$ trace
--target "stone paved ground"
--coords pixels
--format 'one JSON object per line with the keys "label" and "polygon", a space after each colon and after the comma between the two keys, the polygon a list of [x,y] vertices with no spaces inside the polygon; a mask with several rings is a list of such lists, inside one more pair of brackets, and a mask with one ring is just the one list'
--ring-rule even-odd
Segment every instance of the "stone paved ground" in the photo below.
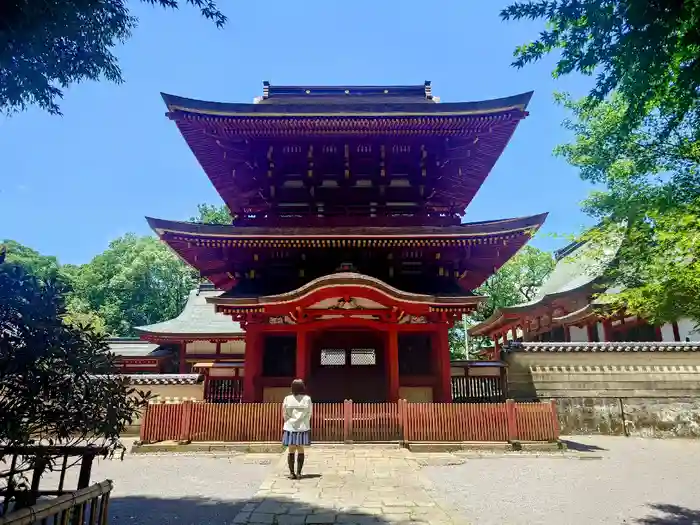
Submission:
{"label": "stone paved ground", "polygon": [[452,525],[462,522],[443,508],[428,491],[429,485],[421,473],[416,459],[406,450],[331,449],[315,447],[309,451],[304,469],[305,477],[300,480],[290,480],[287,475],[286,456],[282,456],[277,467],[260,487],[254,501],[245,506],[233,523],[326,524],[338,523],[359,524],[409,524]]}
{"label": "stone paved ground", "polygon": [[[700,441],[593,437],[575,439],[604,457],[598,460],[555,459],[550,457],[494,457],[490,459],[471,459],[458,455],[417,455],[416,460],[402,451],[352,452],[311,447],[304,472],[321,476],[292,482],[282,477],[286,471],[285,458],[274,455],[128,455],[124,461],[101,461],[93,471],[93,481],[113,479],[116,485],[110,507],[113,524],[146,525],[229,525],[244,511],[265,514],[264,509],[284,510],[288,524],[311,511],[311,521],[332,514],[336,522],[387,523],[393,513],[417,517],[425,511],[428,523],[467,523],[485,525],[589,525],[663,525],[700,524]],[[415,463],[427,465],[416,472]],[[239,519],[250,519],[245,513]],[[255,506],[245,506],[260,500]]]}
{"label": "stone paved ground", "polygon": [[603,458],[598,460],[557,459],[533,456],[468,460],[461,465],[424,467],[422,471],[433,483],[435,493],[472,523],[482,525],[586,525],[590,524],[603,525],[637,524],[644,525],[681,525],[700,524],[700,440],[661,440],[599,436],[571,438]]}

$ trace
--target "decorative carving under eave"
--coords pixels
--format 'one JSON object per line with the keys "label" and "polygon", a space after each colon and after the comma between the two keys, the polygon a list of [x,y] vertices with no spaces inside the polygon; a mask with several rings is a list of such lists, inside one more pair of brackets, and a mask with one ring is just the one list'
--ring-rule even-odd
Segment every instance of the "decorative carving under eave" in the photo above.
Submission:
{"label": "decorative carving under eave", "polygon": [[328,309],[333,310],[339,309],[346,310],[363,309],[363,307],[358,304],[356,298],[347,297],[345,298],[340,298],[337,303]]}
{"label": "decorative carving under eave", "polygon": [[411,315],[408,322],[412,324],[427,324],[428,320],[426,316],[417,316]]}

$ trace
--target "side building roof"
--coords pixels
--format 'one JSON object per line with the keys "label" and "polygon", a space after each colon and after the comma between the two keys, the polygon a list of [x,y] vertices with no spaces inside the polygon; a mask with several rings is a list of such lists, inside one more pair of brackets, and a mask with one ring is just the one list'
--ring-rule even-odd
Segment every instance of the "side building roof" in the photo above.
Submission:
{"label": "side building roof", "polygon": [[611,353],[628,353],[671,352],[683,353],[692,352],[700,352],[700,342],[662,342],[654,341],[652,342],[510,342],[504,346],[504,351],[516,353],[598,353],[604,352]]}
{"label": "side building roof", "polygon": [[508,307],[499,308],[486,320],[468,329],[469,334],[474,336],[487,334],[493,329],[540,306],[545,305],[558,298],[584,291],[592,287],[601,277],[618,252],[622,239],[616,238],[611,240],[609,244],[601,249],[599,243],[587,242],[575,242],[554,253],[557,261],[554,269],[536,297],[531,301]]}
{"label": "side building roof", "polygon": [[159,344],[147,342],[139,339],[131,338],[110,338],[106,340],[110,351],[116,356],[120,358],[153,358],[165,356],[171,354],[170,350],[166,348],[162,348]]}
{"label": "side building roof", "polygon": [[159,323],[144,326],[136,327],[142,338],[157,341],[180,340],[184,338],[200,339],[234,337],[243,335],[244,332],[239,323],[234,321],[228,316],[217,313],[213,304],[208,303],[207,299],[219,296],[222,292],[210,284],[206,283],[191,291],[184,309],[176,318]]}

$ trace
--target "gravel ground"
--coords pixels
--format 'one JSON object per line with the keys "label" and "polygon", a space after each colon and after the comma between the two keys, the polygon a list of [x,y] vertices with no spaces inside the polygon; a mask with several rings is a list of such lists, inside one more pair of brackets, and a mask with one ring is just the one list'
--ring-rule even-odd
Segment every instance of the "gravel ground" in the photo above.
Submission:
{"label": "gravel ground", "polygon": [[486,458],[467,460],[465,464],[450,466],[425,466],[423,472],[434,484],[435,496],[462,513],[465,519],[479,525],[505,524],[510,525],[540,524],[545,525],[626,524],[661,525],[700,524],[700,441],[680,440],[659,440],[607,437],[579,437],[570,439],[595,454],[602,455],[602,459],[581,460],[540,457]]}

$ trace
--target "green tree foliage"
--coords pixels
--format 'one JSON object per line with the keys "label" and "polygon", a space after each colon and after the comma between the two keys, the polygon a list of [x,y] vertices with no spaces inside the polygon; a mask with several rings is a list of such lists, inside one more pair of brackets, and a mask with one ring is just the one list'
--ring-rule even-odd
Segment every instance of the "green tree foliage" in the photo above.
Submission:
{"label": "green tree foliage", "polygon": [[[86,80],[98,80],[102,78],[118,83],[124,81],[112,49],[129,38],[139,20],[132,15],[126,0],[6,0],[0,3],[0,110],[10,113],[34,104],[53,114],[61,114],[57,99],[62,98],[64,89],[74,83]],[[226,23],[226,16],[218,10],[214,0],[140,0],[146,3],[169,9],[177,9],[183,4],[189,4],[200,10],[202,15],[220,27]]]}
{"label": "green tree foliage", "polygon": [[199,204],[197,207],[197,215],[190,217],[189,221],[193,222],[209,224],[231,224],[233,219],[227,207],[224,205],[219,206],[207,204]]}
{"label": "green tree foliage", "polygon": [[[480,287],[474,292],[478,295],[483,295],[488,297],[471,316],[467,316],[466,323],[468,327],[483,321],[493,314],[496,309],[522,303],[534,299],[540,288],[555,266],[555,260],[551,254],[530,246],[525,246],[520,252],[504,265]],[[450,346],[453,359],[462,359],[466,357],[464,322],[458,322],[455,327],[450,330]],[[482,349],[492,345],[485,337],[469,338],[469,350],[470,358],[480,358]]]}
{"label": "green tree foliage", "polygon": [[131,423],[146,400],[148,394],[136,392],[117,376],[105,376],[98,380],[92,374],[110,374],[113,370],[113,359],[102,337],[88,330],[77,328],[62,322],[66,312],[64,300],[66,290],[61,282],[53,277],[40,279],[20,265],[6,262],[0,265],[0,442],[12,444],[27,444],[35,440],[46,440],[65,444],[98,441],[112,447],[117,444],[120,433]]}
{"label": "green tree foliage", "polygon": [[656,323],[670,322],[682,317],[700,319],[700,149],[684,128],[678,128],[669,133],[662,144],[658,143],[655,117],[647,117],[644,125],[629,133],[618,133],[628,113],[628,105],[621,95],[615,95],[608,101],[594,107],[562,97],[561,101],[575,116],[564,125],[575,134],[574,142],[557,148],[557,153],[579,169],[582,178],[600,186],[584,203],[584,209],[599,221],[599,226],[585,235],[603,244],[609,235],[621,235],[624,239],[616,260],[606,271],[608,282],[620,289],[618,294],[601,297],[605,301]]}
{"label": "green tree foliage", "polygon": [[36,251],[13,240],[5,239],[0,244],[6,246],[6,262],[16,264],[21,266],[30,274],[40,279],[44,279],[58,276],[60,266],[56,257],[43,255]]}
{"label": "green tree foliage", "polygon": [[565,125],[576,135],[573,143],[558,148],[557,152],[581,170],[582,178],[600,186],[584,204],[584,209],[600,221],[599,226],[585,236],[603,243],[610,236],[622,235],[623,240],[616,262],[605,271],[610,282],[621,292],[601,299],[658,323],[688,316],[698,321],[698,225],[700,221],[700,45],[700,0],[583,0],[575,2],[564,0],[540,0],[513,3],[500,14],[505,19],[544,19],[548,25],[536,41],[517,48],[514,66],[521,67],[553,51],[560,53],[554,76],[577,72],[597,76],[597,84],[589,97],[577,102],[558,97],[574,115]]}
{"label": "green tree foliage", "polygon": [[83,313],[95,312],[104,322],[107,333],[120,336],[135,335],[134,327],[158,322],[175,317],[181,312],[189,292],[199,281],[195,271],[181,261],[173,251],[154,237],[128,234],[111,242],[108,249],[80,268],[73,281],[74,293],[71,298],[72,311]]}
{"label": "green tree foliage", "polygon": [[696,140],[700,137],[700,38],[697,31],[700,26],[700,0],[530,0],[511,4],[500,13],[504,20],[546,20],[546,28],[535,41],[516,48],[514,65],[520,67],[535,61],[552,52],[558,52],[560,56],[553,74],[559,76],[575,72],[596,76],[596,85],[586,103],[589,108],[604,100],[615,90],[628,102],[621,129],[633,130],[643,123],[646,117],[656,114],[662,135],[680,126],[689,126]]}

